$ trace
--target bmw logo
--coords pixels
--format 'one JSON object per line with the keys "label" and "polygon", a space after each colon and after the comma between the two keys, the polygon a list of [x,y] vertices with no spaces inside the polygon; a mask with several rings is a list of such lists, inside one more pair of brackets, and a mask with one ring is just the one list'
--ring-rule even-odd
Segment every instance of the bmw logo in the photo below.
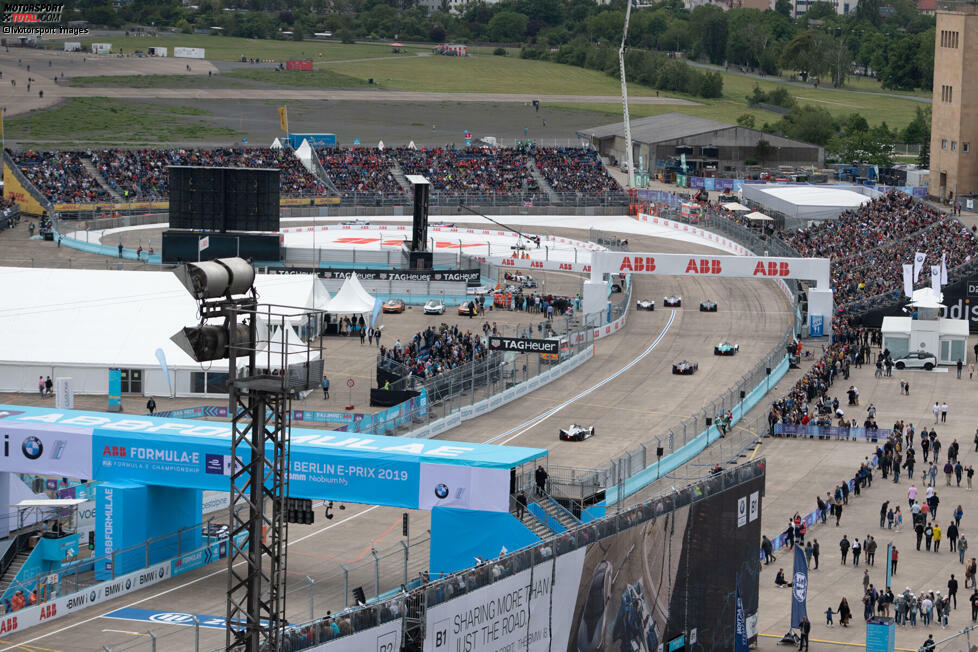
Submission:
{"label": "bmw logo", "polygon": [[29,436],[24,441],[22,445],[23,454],[29,459],[34,460],[38,459],[43,454],[43,445],[40,439],[35,436]]}
{"label": "bmw logo", "polygon": [[165,574],[165,570],[164,568],[160,568],[159,571],[159,576],[161,579],[163,578]]}
{"label": "bmw logo", "polygon": [[97,597],[97,595],[96,591],[92,591],[90,594],[90,600],[91,602],[95,602]]}
{"label": "bmw logo", "polygon": [[445,499],[449,494],[449,490],[446,484],[442,483],[439,483],[434,490],[435,495],[440,499]]}
{"label": "bmw logo", "polygon": [[125,585],[125,589],[128,590],[131,588],[131,579],[127,579]]}

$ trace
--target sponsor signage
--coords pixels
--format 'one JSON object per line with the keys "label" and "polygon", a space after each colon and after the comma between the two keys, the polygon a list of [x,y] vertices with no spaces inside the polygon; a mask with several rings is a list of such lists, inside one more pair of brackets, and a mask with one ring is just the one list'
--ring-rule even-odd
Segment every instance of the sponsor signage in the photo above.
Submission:
{"label": "sponsor signage", "polygon": [[137,591],[160,582],[170,577],[170,562],[167,561],[114,579],[96,584],[78,592],[20,610],[14,614],[0,617],[0,633],[8,634],[27,629],[49,621],[69,615],[91,606]]}
{"label": "sponsor signage", "polygon": [[[0,405],[0,441],[5,443],[0,460],[0,470],[106,481],[123,481],[226,492],[231,471],[231,424],[165,418]],[[495,469],[507,474],[509,469],[545,454],[543,450],[322,430],[302,429],[291,437],[290,492],[297,497],[380,504],[417,509],[423,496],[425,505],[446,504],[432,499],[433,486],[442,483],[451,487],[454,504],[474,509],[507,509],[506,500],[499,497],[497,487],[508,488],[508,476],[494,474]],[[100,500],[109,518],[114,518],[112,494]],[[474,471],[461,477],[451,473],[471,467]]]}
{"label": "sponsor signage", "polygon": [[970,298],[974,298],[978,297],[978,280],[967,280],[967,296]]}
{"label": "sponsor signage", "polygon": [[373,281],[409,281],[432,282],[465,282],[470,285],[478,285],[482,282],[479,269],[455,270],[415,270],[381,269],[327,268],[283,267],[266,269],[271,274],[315,274],[322,278],[331,279],[346,279],[355,273],[360,280]]}
{"label": "sponsor signage", "polygon": [[524,353],[558,353],[559,347],[559,341],[548,339],[531,339],[515,338],[496,336],[489,337],[489,350],[514,351]]}
{"label": "sponsor signage", "polygon": [[401,648],[401,635],[403,624],[400,618],[375,627],[359,631],[354,634],[330,641],[311,648],[305,648],[311,652],[323,651],[334,652],[398,652]]}
{"label": "sponsor signage", "polygon": [[419,498],[418,509],[430,509],[434,507],[449,507],[473,510],[507,512],[509,507],[509,469],[491,469],[445,464],[434,464],[422,463],[420,473]]}
{"label": "sponsor signage", "polygon": [[781,279],[786,278],[816,280],[827,289],[829,282],[829,260],[820,258],[789,258],[721,255],[717,256],[651,253],[627,253],[604,251],[592,253],[592,264],[603,273],[637,273],[670,275]]}

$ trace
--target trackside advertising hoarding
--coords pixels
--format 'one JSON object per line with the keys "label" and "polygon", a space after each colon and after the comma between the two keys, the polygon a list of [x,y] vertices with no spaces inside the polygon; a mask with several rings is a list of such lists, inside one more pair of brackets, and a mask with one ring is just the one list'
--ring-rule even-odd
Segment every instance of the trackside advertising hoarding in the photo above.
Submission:
{"label": "trackside advertising hoarding", "polygon": [[[0,405],[0,435],[8,434],[8,457],[0,457],[0,469],[54,476],[226,491],[231,471],[230,444],[231,424],[117,414]],[[290,494],[297,497],[367,503],[425,509],[435,505],[452,504],[473,509],[507,511],[509,498],[491,489],[497,485],[509,486],[500,473],[544,455],[544,450],[295,428],[291,433]]]}
{"label": "trackside advertising hoarding", "polygon": [[310,648],[304,648],[312,652],[398,652],[401,648],[401,635],[403,623],[401,618],[397,618],[389,622]]}

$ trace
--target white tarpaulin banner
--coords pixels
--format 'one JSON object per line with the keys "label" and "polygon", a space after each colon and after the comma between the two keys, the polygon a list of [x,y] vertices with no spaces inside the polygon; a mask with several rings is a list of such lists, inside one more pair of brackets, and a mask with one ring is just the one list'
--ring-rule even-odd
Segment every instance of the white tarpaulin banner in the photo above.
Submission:
{"label": "white tarpaulin banner", "polygon": [[567,649],[586,550],[582,548],[558,557],[554,569],[552,559],[489,585],[427,609],[425,650],[435,652],[522,650],[537,652]]}
{"label": "white tarpaulin banner", "polygon": [[38,424],[0,420],[0,435],[3,447],[0,459],[0,471],[82,479],[92,479],[92,428],[47,424]]}
{"label": "white tarpaulin banner", "polygon": [[55,380],[56,409],[74,409],[74,398],[73,383],[71,377],[60,377]]}
{"label": "white tarpaulin banner", "polygon": [[817,281],[820,289],[830,289],[830,261],[826,258],[796,258],[677,254],[616,252],[602,251],[592,253],[592,280],[601,280],[595,276],[606,273],[633,273],[687,276],[755,278],[776,280],[788,278]]}
{"label": "white tarpaulin banner", "polygon": [[397,652],[401,649],[400,640],[403,623],[401,618],[397,618],[392,621],[375,627],[360,631],[354,634],[330,641],[312,648],[306,648],[312,652],[318,651],[339,652]]}
{"label": "white tarpaulin banner", "polygon": [[509,512],[509,470],[445,464],[434,464],[422,462],[420,466],[419,509],[429,510],[435,507],[448,507],[486,511]]}
{"label": "white tarpaulin banner", "polygon": [[913,299],[913,265],[909,264],[903,264],[903,274],[904,292],[907,297]]}

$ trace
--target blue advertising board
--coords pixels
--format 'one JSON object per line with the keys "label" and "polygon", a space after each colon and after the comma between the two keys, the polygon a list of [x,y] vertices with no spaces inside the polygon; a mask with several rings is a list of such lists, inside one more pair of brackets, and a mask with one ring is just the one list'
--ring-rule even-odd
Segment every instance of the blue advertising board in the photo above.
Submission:
{"label": "blue advertising board", "polygon": [[810,337],[823,337],[824,333],[824,317],[821,315],[809,315],[809,333]]}
{"label": "blue advertising board", "polygon": [[[496,485],[495,472],[504,471],[546,455],[546,450],[299,428],[291,429],[290,470],[290,494],[299,497],[423,509],[430,498],[428,489],[446,483],[473,489],[465,494],[467,500],[478,501],[487,494],[484,483]],[[47,475],[90,478],[98,481],[152,485],[178,488],[227,491],[231,470],[231,424],[144,416],[0,405],[0,423],[32,437],[33,427],[47,439],[37,441],[59,443],[62,454],[56,461],[43,456]],[[16,461],[17,472],[29,472],[40,462],[25,455]],[[50,464],[60,464],[73,472],[58,473]]]}
{"label": "blue advertising board", "polygon": [[121,369],[109,369],[108,388],[108,410],[111,412],[121,412],[121,395],[122,391],[121,374]]}

